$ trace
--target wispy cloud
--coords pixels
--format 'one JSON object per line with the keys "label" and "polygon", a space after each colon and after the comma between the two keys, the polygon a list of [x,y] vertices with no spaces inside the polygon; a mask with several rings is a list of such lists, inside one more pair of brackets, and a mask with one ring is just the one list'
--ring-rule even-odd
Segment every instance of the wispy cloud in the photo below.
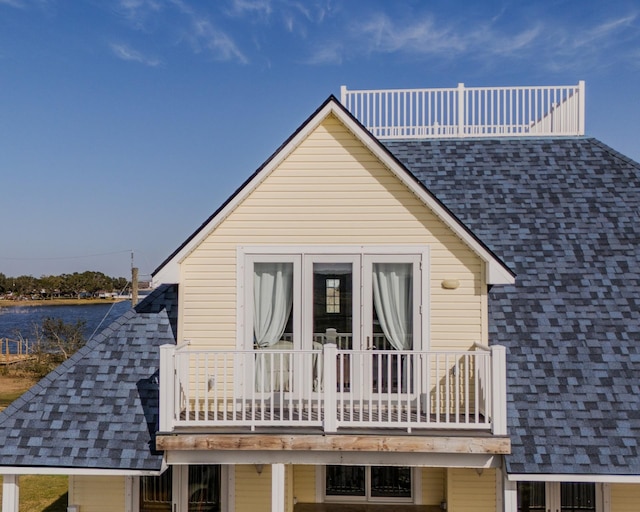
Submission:
{"label": "wispy cloud", "polygon": [[0,0],[0,6],[3,5],[16,8],[25,8],[26,6],[25,2],[22,0]]}
{"label": "wispy cloud", "polygon": [[241,16],[247,14],[256,14],[264,16],[269,16],[272,11],[272,4],[271,0],[232,0],[231,4],[231,8],[229,12],[233,15]]}
{"label": "wispy cloud", "polygon": [[405,23],[391,20],[386,14],[377,14],[362,22],[354,25],[354,35],[367,43],[370,51],[385,53],[408,52],[422,54],[439,54],[445,52],[459,52],[465,49],[467,43],[452,28],[435,22],[430,15],[412,23]]}
{"label": "wispy cloud", "polygon": [[227,61],[236,60],[244,64],[248,63],[248,59],[228,34],[217,28],[206,18],[200,18],[194,17],[191,22],[192,28],[189,38],[195,51],[201,51],[203,47],[217,60]]}
{"label": "wispy cloud", "polygon": [[306,64],[313,65],[339,65],[343,63],[344,57],[344,49],[341,43],[335,42],[332,44],[324,44],[319,46],[316,50],[312,52],[311,56],[306,60]]}
{"label": "wispy cloud", "polygon": [[638,17],[635,13],[630,15],[606,21],[603,22],[582,32],[578,32],[571,40],[573,48],[581,48],[585,46],[596,44],[601,44],[601,42],[611,41],[611,37],[617,37],[618,34],[633,26]]}
{"label": "wispy cloud", "polygon": [[147,57],[140,52],[122,43],[111,43],[110,45],[111,49],[115,56],[122,60],[140,63],[152,67],[158,67],[162,62],[156,58],[151,58]]}
{"label": "wispy cloud", "polygon": [[[242,63],[247,63],[248,59],[236,43],[230,34],[218,27],[214,22],[209,14],[201,14],[192,3],[187,0],[118,0],[118,11],[129,24],[139,30],[175,41],[186,41],[195,53],[209,53],[215,60],[224,61],[236,61]],[[237,9],[242,10],[261,9],[258,4],[263,2],[244,0],[234,0]],[[137,60],[137,52],[121,51],[122,58],[129,60]],[[208,9],[209,13],[216,9]]]}
{"label": "wispy cloud", "polygon": [[[563,66],[607,66],[609,48],[616,47],[621,57],[632,58],[633,48],[637,48],[640,37],[637,14],[633,13],[607,20],[579,26],[573,20],[564,22],[541,15],[521,19],[518,24],[508,17],[504,10],[498,14],[485,19],[467,20],[464,24],[458,20],[447,21],[437,17],[432,13],[425,12],[410,19],[389,16],[386,12],[371,13],[366,17],[350,21],[348,27],[341,32],[335,32],[325,45],[317,43],[306,62],[310,64],[335,64],[377,54],[400,54],[418,59],[431,58],[443,59],[464,58],[473,60],[483,65],[496,65],[506,58],[523,62],[536,57],[541,66],[546,66],[550,69],[558,69]],[[637,44],[624,44],[634,40]]]}

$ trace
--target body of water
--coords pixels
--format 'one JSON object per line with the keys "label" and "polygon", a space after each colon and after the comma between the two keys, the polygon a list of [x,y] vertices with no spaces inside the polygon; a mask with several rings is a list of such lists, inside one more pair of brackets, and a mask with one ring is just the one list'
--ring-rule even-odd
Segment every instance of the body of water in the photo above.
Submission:
{"label": "body of water", "polygon": [[20,306],[0,307],[0,338],[18,339],[18,332],[26,339],[35,341],[34,330],[34,325],[41,326],[44,319],[48,317],[62,320],[66,323],[74,324],[78,321],[85,321],[85,337],[87,341],[97,328],[97,334],[131,308],[131,301],[123,301],[115,303],[94,304],[71,306],[62,305],[56,306]]}

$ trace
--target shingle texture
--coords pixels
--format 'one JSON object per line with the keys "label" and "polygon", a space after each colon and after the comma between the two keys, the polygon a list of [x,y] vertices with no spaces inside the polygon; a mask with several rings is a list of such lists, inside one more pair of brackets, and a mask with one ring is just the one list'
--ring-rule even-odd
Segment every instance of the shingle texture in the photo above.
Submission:
{"label": "shingle texture", "polygon": [[159,345],[175,344],[177,319],[177,286],[164,286],[157,289],[133,309],[126,313],[0,414],[0,466],[67,467],[154,471],[161,470],[162,454],[155,451],[154,435],[157,429]]}
{"label": "shingle texture", "polygon": [[415,141],[390,142],[385,145],[433,193],[517,274],[516,285],[494,287],[490,294],[490,342],[507,346],[508,382],[508,421],[513,453],[506,458],[509,473],[601,474],[640,475],[640,166],[593,139],[579,139]]}

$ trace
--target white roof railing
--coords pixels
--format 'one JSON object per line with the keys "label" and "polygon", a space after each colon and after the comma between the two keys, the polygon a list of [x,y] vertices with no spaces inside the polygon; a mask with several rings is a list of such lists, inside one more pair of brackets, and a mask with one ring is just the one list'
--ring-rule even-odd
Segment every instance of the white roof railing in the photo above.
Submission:
{"label": "white roof railing", "polygon": [[478,137],[582,136],[585,132],[585,82],[581,81],[574,86],[510,87],[466,87],[461,83],[455,88],[424,89],[364,90],[348,90],[346,86],[341,86],[341,103],[378,139]]}

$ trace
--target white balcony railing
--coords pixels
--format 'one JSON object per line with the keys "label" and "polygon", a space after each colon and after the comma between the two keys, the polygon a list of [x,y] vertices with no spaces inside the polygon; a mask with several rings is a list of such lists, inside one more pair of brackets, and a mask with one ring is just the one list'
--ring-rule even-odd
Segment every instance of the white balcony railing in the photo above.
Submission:
{"label": "white balcony railing", "polygon": [[457,88],[377,90],[348,90],[344,85],[341,89],[341,103],[378,139],[477,137],[579,136],[585,134],[585,81],[580,81],[576,86],[514,87],[467,87],[459,83]]}
{"label": "white balcony railing", "polygon": [[160,430],[166,433],[182,427],[246,427],[252,430],[258,427],[316,427],[332,433],[346,427],[419,429],[484,430],[499,435],[506,434],[505,352],[503,346],[481,347],[462,352],[449,351],[341,350],[334,344],[327,344],[320,350],[193,350],[168,345],[161,347],[160,392]]}

